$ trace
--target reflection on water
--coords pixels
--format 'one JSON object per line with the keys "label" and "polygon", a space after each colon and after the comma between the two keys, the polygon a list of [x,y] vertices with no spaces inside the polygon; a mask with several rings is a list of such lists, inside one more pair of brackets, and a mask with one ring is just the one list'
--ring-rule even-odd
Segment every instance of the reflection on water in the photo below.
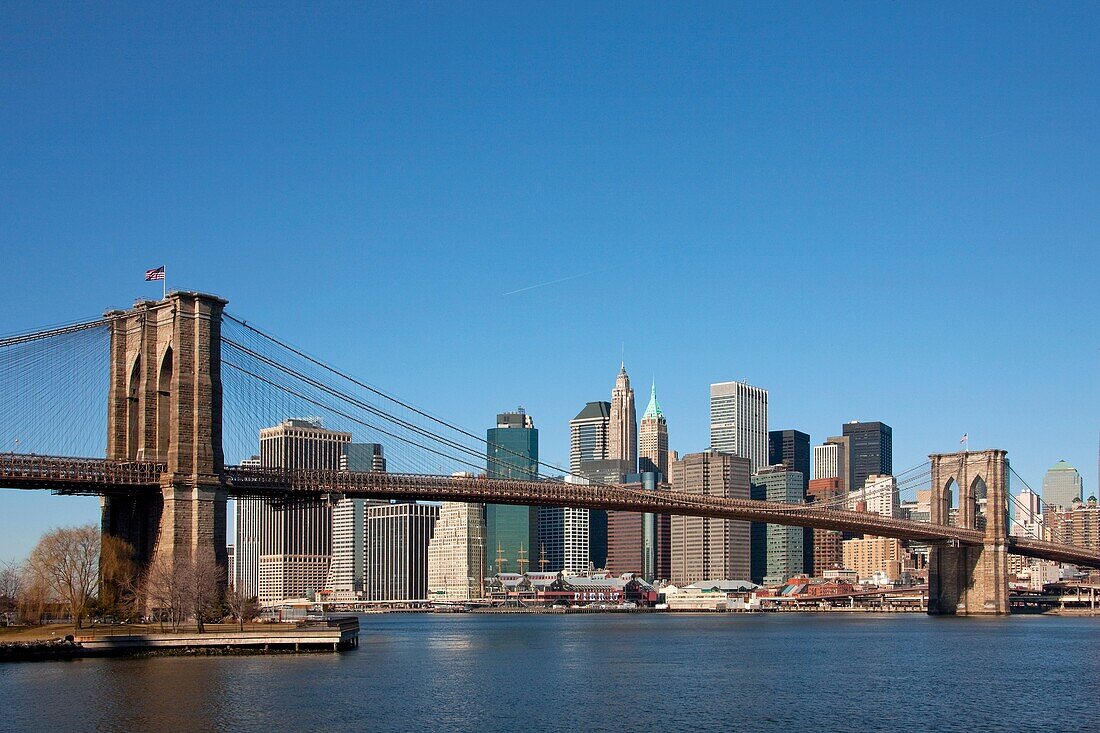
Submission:
{"label": "reflection on water", "polygon": [[461,730],[778,730],[801,729],[838,730],[1094,730],[1088,709],[1100,678],[1100,619],[1018,618],[1003,620],[944,619],[919,616],[677,615],[489,616],[462,614],[420,615],[389,614],[364,617],[360,649],[342,654],[88,660],[0,666],[0,731],[86,731]]}

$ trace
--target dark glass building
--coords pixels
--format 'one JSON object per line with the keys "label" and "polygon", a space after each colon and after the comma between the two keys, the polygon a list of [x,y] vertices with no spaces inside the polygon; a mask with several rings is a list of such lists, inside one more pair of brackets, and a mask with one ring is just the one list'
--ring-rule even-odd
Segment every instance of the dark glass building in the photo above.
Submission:
{"label": "dark glass building", "polygon": [[[769,466],[784,465],[788,468],[801,472],[803,479],[803,501],[809,501],[809,482],[811,474],[811,455],[810,436],[800,431],[794,430],[769,431]],[[814,532],[806,531],[804,537],[804,558],[813,558],[813,544]]]}
{"label": "dark glass building", "polygon": [[892,428],[881,422],[863,422],[853,421],[843,425],[843,436],[850,438],[849,467],[850,483],[848,489],[852,491],[863,488],[869,475],[892,475]]}
{"label": "dark glass building", "polygon": [[[537,562],[537,507],[488,504],[486,508],[485,554],[485,577],[491,577],[500,572],[523,572],[533,569],[532,562]],[[534,428],[532,419],[520,408],[515,412],[498,414],[497,427],[487,430],[487,476],[491,478],[534,480],[538,478],[538,430]]]}

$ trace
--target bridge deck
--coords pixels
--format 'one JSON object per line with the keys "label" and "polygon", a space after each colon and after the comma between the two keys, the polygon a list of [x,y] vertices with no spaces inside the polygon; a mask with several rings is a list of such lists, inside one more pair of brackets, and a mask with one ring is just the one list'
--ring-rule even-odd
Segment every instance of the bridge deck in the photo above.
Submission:
{"label": "bridge deck", "polygon": [[[667,490],[646,491],[614,486],[568,484],[558,481],[534,481],[371,472],[317,471],[230,466],[223,471],[226,490],[230,496],[266,498],[281,501],[308,501],[330,496],[382,499],[479,502],[524,505],[558,506],[708,517],[825,529],[935,543],[940,541],[979,546],[985,539],[981,531],[805,505],[740,499],[727,499]],[[152,462],[123,462],[100,459],[8,454],[0,456],[0,486],[19,489],[46,489],[65,494],[90,494],[135,493],[158,490],[165,465]],[[1100,568],[1100,552],[1039,540],[1010,537],[1010,553]]]}

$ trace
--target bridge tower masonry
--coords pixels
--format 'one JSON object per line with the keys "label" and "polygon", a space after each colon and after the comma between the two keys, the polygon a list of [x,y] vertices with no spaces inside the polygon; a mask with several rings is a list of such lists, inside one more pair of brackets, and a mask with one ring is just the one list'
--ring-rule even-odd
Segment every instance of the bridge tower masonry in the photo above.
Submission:
{"label": "bridge tower masonry", "polygon": [[[954,524],[961,528],[984,530],[984,542],[981,546],[932,545],[929,564],[929,613],[960,615],[1007,615],[1010,611],[1008,596],[1008,453],[1002,449],[931,455],[931,523],[942,525]],[[952,500],[956,491],[958,495],[957,509],[952,523]],[[980,512],[981,501],[984,497],[986,511]]]}
{"label": "bridge tower masonry", "polygon": [[222,312],[227,300],[196,292],[173,292],[161,301],[139,301],[129,311],[111,311],[110,376],[107,429],[107,459],[155,461],[165,464],[159,494],[140,497],[109,495],[102,499],[102,531],[131,543],[139,571],[158,561],[173,563],[211,555],[221,568],[226,568],[226,495],[223,487],[221,348]]}

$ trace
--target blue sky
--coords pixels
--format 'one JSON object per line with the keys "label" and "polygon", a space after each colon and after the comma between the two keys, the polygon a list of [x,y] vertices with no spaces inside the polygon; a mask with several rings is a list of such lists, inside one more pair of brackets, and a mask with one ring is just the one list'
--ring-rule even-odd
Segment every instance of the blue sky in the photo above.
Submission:
{"label": "blue sky", "polygon": [[[819,442],[850,419],[883,420],[894,426],[896,470],[918,464],[929,452],[955,450],[964,431],[975,448],[1001,446],[1032,485],[1061,457],[1082,469],[1088,493],[1096,490],[1100,246],[1100,9],[1084,4],[955,6],[878,4],[747,6],[431,5],[150,9],[140,6],[8,4],[0,11],[0,248],[0,333],[71,320],[160,293],[140,279],[145,268],[166,264],[170,285],[221,293],[235,312],[396,394],[480,432],[499,411],[523,404],[540,428],[543,457],[561,462],[568,452],[567,422],[587,400],[608,399],[623,346],[640,401],[655,376],[674,448],[686,453],[707,447],[708,383],[741,378],[770,389],[772,428],[799,428]],[[0,495],[0,559],[20,555],[51,525],[95,520],[97,501],[7,491]]]}

